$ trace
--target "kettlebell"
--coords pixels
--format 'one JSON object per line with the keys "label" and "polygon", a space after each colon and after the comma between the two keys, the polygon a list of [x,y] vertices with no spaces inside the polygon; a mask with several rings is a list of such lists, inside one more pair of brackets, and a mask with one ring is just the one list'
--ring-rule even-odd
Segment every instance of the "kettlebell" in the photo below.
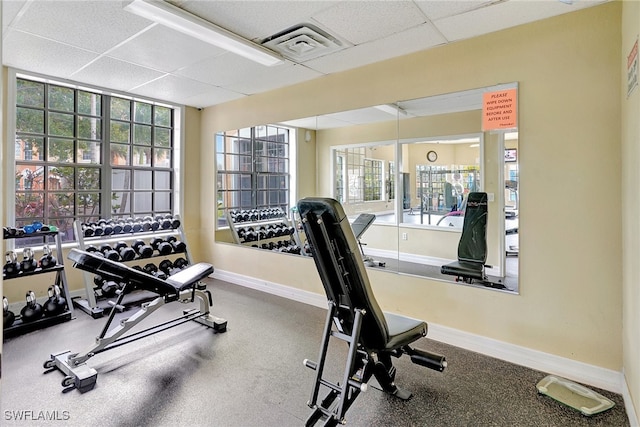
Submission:
{"label": "kettlebell", "polygon": [[7,328],[11,326],[14,322],[15,318],[15,314],[11,311],[9,309],[9,305],[7,297],[3,297],[3,328]]}
{"label": "kettlebell", "polygon": [[36,269],[38,265],[37,261],[34,258],[34,251],[30,248],[25,248],[23,251],[23,259],[21,263],[21,268],[23,272],[28,272],[32,271]]}
{"label": "kettlebell", "polygon": [[62,297],[60,293],[60,289],[58,285],[53,285],[48,288],[48,296],[49,298],[45,304],[44,308],[44,312],[45,316],[54,316],[60,314],[65,310],[66,306],[66,300]]}
{"label": "kettlebell", "polygon": [[17,261],[17,254],[13,251],[8,251],[5,255],[6,262],[3,268],[3,274],[7,277],[13,277],[18,275],[20,271],[20,265]]}
{"label": "kettlebell", "polygon": [[21,320],[24,322],[32,322],[37,320],[41,318],[43,314],[43,309],[41,304],[37,303],[34,291],[28,291],[26,294],[26,305],[22,308],[21,313]]}
{"label": "kettlebell", "polygon": [[57,265],[57,259],[52,255],[52,251],[48,245],[44,245],[43,248],[43,255],[40,260],[40,266],[42,269],[46,269],[51,268]]}

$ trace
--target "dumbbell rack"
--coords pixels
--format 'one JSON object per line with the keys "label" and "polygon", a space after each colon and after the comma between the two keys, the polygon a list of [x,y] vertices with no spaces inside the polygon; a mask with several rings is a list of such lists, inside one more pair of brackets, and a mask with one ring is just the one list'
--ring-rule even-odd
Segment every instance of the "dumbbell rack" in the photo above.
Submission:
{"label": "dumbbell rack", "polygon": [[[103,244],[114,244],[119,241],[132,242],[139,239],[148,242],[155,237],[166,238],[170,236],[175,236],[185,244],[186,248],[184,252],[165,255],[159,255],[155,253],[152,257],[146,258],[137,257],[130,261],[122,261],[128,265],[134,265],[138,262],[148,262],[155,258],[169,258],[173,256],[182,256],[187,259],[188,264],[192,264],[185,235],[182,224],[174,229],[159,229],[155,231],[132,232],[88,237],[84,237],[82,221],[76,220],[74,224],[75,233],[78,238],[79,249],[84,250],[90,245],[99,246]],[[73,302],[74,306],[96,319],[100,318],[115,308],[121,310],[127,307],[138,306],[145,302],[153,300],[157,295],[147,291],[137,290],[125,295],[120,305],[116,306],[115,301],[118,297],[106,298],[95,294],[93,275],[87,272],[83,272],[86,295],[86,298],[74,297]]]}
{"label": "dumbbell rack", "polygon": [[232,210],[226,210],[227,223],[229,224],[231,233],[235,243],[245,246],[254,247],[262,249],[263,244],[275,243],[279,241],[286,241],[301,248],[301,243],[297,231],[294,227],[294,233],[272,237],[262,238],[258,236],[256,240],[245,240],[238,232],[242,229],[252,228],[257,231],[261,227],[265,227],[282,224],[288,228],[293,226],[287,217],[285,213],[281,211],[277,216],[269,217],[263,219],[259,219],[261,210],[256,210],[255,218],[247,220],[238,221],[232,214]]}
{"label": "dumbbell rack", "polygon": [[6,338],[29,332],[73,319],[73,305],[68,288],[64,267],[64,258],[62,250],[61,239],[57,231],[48,231],[21,235],[9,236],[4,236],[4,240],[40,237],[43,239],[43,246],[49,243],[52,237],[55,241],[57,265],[44,269],[38,267],[34,270],[26,272],[21,270],[18,275],[6,277],[3,273],[3,281],[6,282],[10,280],[39,275],[44,274],[56,273],[55,279],[55,283],[59,288],[67,303],[67,309],[63,312],[59,314],[50,316],[44,316],[36,320],[28,322],[22,321],[19,312],[15,313],[16,318],[12,326],[3,329],[3,336]]}

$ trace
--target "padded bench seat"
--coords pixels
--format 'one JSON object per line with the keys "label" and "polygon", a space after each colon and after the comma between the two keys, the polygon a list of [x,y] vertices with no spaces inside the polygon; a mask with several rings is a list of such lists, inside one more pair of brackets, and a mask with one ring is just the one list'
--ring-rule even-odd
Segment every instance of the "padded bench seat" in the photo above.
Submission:
{"label": "padded bench seat", "polygon": [[163,296],[166,302],[177,300],[181,291],[190,287],[195,283],[213,273],[213,267],[205,263],[198,263],[185,269],[166,280],[160,279],[143,271],[132,268],[120,262],[113,261],[95,254],[77,249],[72,249],[67,257],[74,262],[74,267],[96,274],[108,279],[133,285],[125,287],[125,292],[134,288],[149,291]]}
{"label": "padded bench seat", "polygon": [[446,265],[441,266],[441,273],[444,274],[465,277],[478,280],[485,280],[486,278],[484,267],[484,264],[472,262],[463,261],[459,260]]}

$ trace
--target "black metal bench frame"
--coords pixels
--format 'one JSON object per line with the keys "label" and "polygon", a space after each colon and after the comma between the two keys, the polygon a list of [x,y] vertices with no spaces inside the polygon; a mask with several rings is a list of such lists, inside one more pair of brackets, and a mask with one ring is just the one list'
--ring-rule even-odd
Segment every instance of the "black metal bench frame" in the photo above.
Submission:
{"label": "black metal bench frame", "polygon": [[[301,216],[305,233],[309,241],[315,263],[328,299],[328,309],[317,363],[305,358],[304,365],[317,372],[308,405],[314,410],[304,425],[311,426],[323,421],[325,426],[334,426],[345,421],[346,413],[360,393],[367,390],[368,381],[374,376],[383,391],[405,400],[411,398],[411,393],[396,386],[395,381],[396,370],[392,363],[392,358],[408,354],[414,363],[440,371],[446,368],[446,357],[422,350],[414,349],[408,345],[427,335],[427,324],[422,321],[381,311],[373,294],[354,233],[341,206],[337,201],[327,198],[306,198],[298,201],[298,210]],[[349,348],[341,381],[332,381],[324,374],[331,337],[347,343]],[[329,389],[324,398],[320,399],[321,390]]]}
{"label": "black metal bench frame", "polygon": [[[78,353],[67,351],[51,354],[51,358],[44,362],[44,368],[50,371],[57,369],[66,374],[61,384],[66,389],[76,388],[82,393],[94,388],[97,378],[97,371],[87,365],[87,361],[95,355],[132,342],[190,321],[195,321],[221,333],[226,331],[227,320],[213,316],[210,312],[213,303],[211,294],[200,281],[214,272],[212,265],[204,263],[195,264],[164,280],[128,266],[85,251],[72,249],[68,257],[73,261],[75,267],[124,284],[114,305],[120,305],[125,295],[136,289],[141,289],[158,294],[156,298],[144,304],[131,316],[113,325],[117,310],[112,310],[100,334],[85,351]],[[176,301],[184,303],[194,302],[197,298],[200,307],[184,310],[183,315],[171,320],[134,333],[127,334],[130,330],[165,304]]]}

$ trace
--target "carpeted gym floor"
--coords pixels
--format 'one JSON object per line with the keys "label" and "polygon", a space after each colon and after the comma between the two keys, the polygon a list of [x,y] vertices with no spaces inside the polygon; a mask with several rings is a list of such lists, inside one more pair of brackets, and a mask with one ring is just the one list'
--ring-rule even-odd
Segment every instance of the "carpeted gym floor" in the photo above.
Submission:
{"label": "carpeted gym floor", "polygon": [[[52,353],[65,350],[82,351],[99,333],[107,318],[95,320],[77,309],[74,320],[4,341],[2,357],[1,404],[3,426],[225,426],[301,426],[311,411],[306,405],[313,383],[313,372],[301,364],[304,357],[316,361],[326,310],[212,279],[207,283],[214,299],[213,313],[228,320],[228,332],[219,334],[192,322],[95,356],[88,363],[99,372],[96,388],[83,394],[75,390],[62,394],[60,371],[45,373],[42,364]],[[449,365],[443,374],[412,364],[407,356],[393,361],[397,369],[396,384],[415,393],[409,401],[401,401],[372,388],[361,394],[347,414],[348,426],[629,426],[622,397],[606,391],[596,390],[615,401],[616,407],[590,418],[537,393],[535,384],[547,374],[436,342],[425,338],[414,346],[446,355]],[[187,306],[171,302],[144,321],[149,325],[177,316]],[[335,344],[329,355],[331,372],[340,373],[344,364],[346,345]],[[39,419],[46,412],[58,419],[51,421]]]}

